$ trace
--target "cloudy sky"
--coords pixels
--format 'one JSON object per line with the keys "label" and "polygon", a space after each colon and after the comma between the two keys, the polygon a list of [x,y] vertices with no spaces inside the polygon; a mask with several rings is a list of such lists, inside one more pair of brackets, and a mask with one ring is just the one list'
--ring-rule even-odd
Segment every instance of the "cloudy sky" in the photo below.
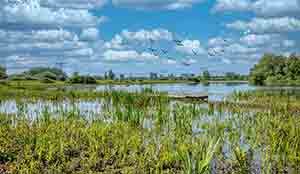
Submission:
{"label": "cloudy sky", "polygon": [[[150,72],[169,73],[198,73],[205,70],[217,73],[230,72],[248,73],[249,69],[257,62],[263,53],[269,52],[287,55],[300,51],[300,0],[0,0],[0,63],[6,65],[10,73],[22,71],[28,68],[38,66],[59,66],[60,62],[68,73],[76,71],[92,74],[101,74],[110,69],[118,73],[133,74],[146,74]],[[174,40],[181,41],[177,45]]]}

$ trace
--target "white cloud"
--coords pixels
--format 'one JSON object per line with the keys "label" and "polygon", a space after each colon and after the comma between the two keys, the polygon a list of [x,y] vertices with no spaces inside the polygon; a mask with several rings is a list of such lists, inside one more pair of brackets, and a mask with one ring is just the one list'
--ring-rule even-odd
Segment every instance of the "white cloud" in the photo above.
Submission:
{"label": "white cloud", "polygon": [[122,49],[126,48],[124,45],[124,41],[123,37],[122,37],[118,34],[116,34],[112,39],[112,40],[105,43],[105,48],[110,49]]}
{"label": "white cloud", "polygon": [[183,41],[182,42],[183,46],[178,46],[176,45],[175,49],[180,52],[188,54],[193,55],[195,51],[198,54],[205,54],[205,50],[203,49],[199,40],[185,40]]}
{"label": "white cloud", "polygon": [[178,64],[177,63],[177,61],[175,60],[169,59],[165,59],[164,61],[163,59],[163,64],[172,65]]}
{"label": "white cloud", "polygon": [[84,29],[81,34],[80,37],[81,40],[90,41],[94,41],[98,39],[99,37],[99,33],[98,29],[94,28],[86,28],[88,29]]}
{"label": "white cloud", "polygon": [[255,2],[254,2],[252,6],[253,11],[257,14],[261,16],[271,17],[276,17],[289,15],[293,15],[298,13],[298,17],[299,16],[300,10],[300,4],[299,0],[259,0]]}
{"label": "white cloud", "polygon": [[108,0],[42,0],[40,1],[42,6],[50,7],[55,8],[66,8],[83,9],[89,9],[100,8],[107,4]]}
{"label": "white cloud", "polygon": [[297,18],[286,17],[283,17],[279,18],[272,18],[268,19],[260,18],[255,18],[248,22],[242,21],[237,21],[226,25],[228,28],[245,31],[249,30],[254,33],[274,33],[291,32],[300,31],[300,20],[296,19]]}
{"label": "white cloud", "polygon": [[138,53],[137,51],[133,50],[124,50],[120,51],[112,50],[108,50],[103,53],[104,60],[111,61],[118,61],[122,62],[131,61],[144,61],[155,60],[159,58],[159,57],[152,54],[146,52]]}
{"label": "white cloud", "polygon": [[218,59],[226,64],[241,63],[245,63],[251,65],[260,59],[264,53],[268,53],[281,54],[288,52],[295,52],[297,49],[296,41],[288,39],[289,38],[285,36],[280,34],[251,34],[247,35],[244,35],[239,38],[225,39],[230,40],[227,44],[223,44],[223,37],[217,37],[210,39],[209,50],[216,55],[212,58]]}
{"label": "white cloud", "polygon": [[172,41],[173,37],[173,33],[165,29],[157,29],[149,30],[141,29],[139,30],[134,32],[126,30],[123,30],[120,34],[116,34],[111,40],[105,43],[105,47],[108,49],[117,49],[122,50],[120,49],[125,49],[132,46],[134,44],[138,44],[138,46],[142,46],[147,47],[150,45],[150,39],[154,41],[154,42],[167,41]]}
{"label": "white cloud", "polygon": [[189,60],[185,60],[184,63],[190,64],[194,64],[197,63],[197,60],[193,59],[187,59]]}
{"label": "white cloud", "polygon": [[0,61],[8,64],[11,71],[24,69],[36,66],[54,66],[57,61],[63,61],[69,65],[81,62],[101,61],[101,57],[103,53],[103,42],[99,36],[98,27],[100,23],[106,21],[105,17],[98,16],[91,12],[90,9],[101,7],[105,2],[102,0],[28,0],[23,1],[19,0],[1,0],[0,5],[0,57],[2,57]]}
{"label": "white cloud", "polygon": [[229,38],[215,37],[216,38],[212,38],[208,40],[208,46],[212,47],[217,46],[224,46],[229,44],[229,43],[233,40]]}
{"label": "white cloud", "polygon": [[52,27],[75,27],[80,28],[89,27],[93,27],[105,21],[107,19],[104,17],[99,17],[92,15],[89,11],[84,9],[80,10],[69,9],[65,8],[55,9],[46,8],[41,6],[38,0],[25,1],[28,3],[21,3],[14,5],[6,5],[0,8],[0,23],[4,25],[6,24],[9,25],[13,24],[22,26],[22,28],[27,27],[33,28],[34,27],[45,27],[43,28]]}
{"label": "white cloud", "polygon": [[131,8],[142,10],[152,10],[156,9],[173,10],[188,8],[189,8],[196,4],[203,2],[203,0],[112,0],[112,3],[116,6]]}
{"label": "white cloud", "polygon": [[13,43],[15,42],[17,44],[21,42],[49,42],[66,41],[70,41],[77,40],[77,35],[71,32],[62,29],[58,30],[54,30],[52,29],[48,30],[28,31],[17,31],[1,30],[0,28],[0,42]]}
{"label": "white cloud", "polygon": [[299,0],[217,0],[217,1],[213,9],[213,11],[221,12],[222,11],[242,11],[246,12],[249,11],[254,12],[257,16],[272,17],[294,16],[299,16],[300,10],[300,4]]}
{"label": "white cloud", "polygon": [[215,11],[246,11],[250,10],[251,2],[250,0],[217,0],[215,5],[213,9]]}
{"label": "white cloud", "polygon": [[284,40],[282,43],[283,46],[286,47],[294,47],[296,44],[296,42],[292,40]]}
{"label": "white cloud", "polygon": [[254,34],[248,34],[250,35],[246,35],[241,38],[240,39],[241,43],[245,44],[249,46],[260,46],[273,43],[274,42],[278,42],[282,39],[281,38],[279,34],[264,34],[260,35]]}
{"label": "white cloud", "polygon": [[148,30],[142,29],[140,30],[135,32],[131,32],[127,30],[123,30],[121,33],[121,36],[126,39],[129,40],[146,41],[147,41],[150,39],[157,41],[160,40],[165,40],[169,41],[173,39],[173,34],[167,30],[165,29],[158,29]]}
{"label": "white cloud", "polygon": [[231,60],[226,58],[223,58],[221,59],[223,63],[228,64],[232,64],[232,61]]}

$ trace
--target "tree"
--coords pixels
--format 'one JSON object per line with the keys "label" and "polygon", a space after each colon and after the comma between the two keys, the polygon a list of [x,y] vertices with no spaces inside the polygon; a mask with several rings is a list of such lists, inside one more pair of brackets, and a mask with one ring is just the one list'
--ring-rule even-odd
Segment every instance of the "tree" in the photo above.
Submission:
{"label": "tree", "polygon": [[50,79],[55,80],[59,80],[63,81],[67,79],[68,78],[65,72],[64,72],[60,69],[56,68],[42,67],[34,67],[36,68],[32,68],[29,70],[24,72],[23,75],[28,76],[35,77],[39,78],[45,76],[51,76]]}
{"label": "tree", "polygon": [[120,74],[120,80],[125,80],[125,75],[124,74]]}
{"label": "tree", "polygon": [[109,70],[108,73],[108,79],[110,80],[114,80],[115,79],[115,75],[113,71],[111,70]]}
{"label": "tree", "polygon": [[282,56],[281,55],[277,56],[272,54],[265,54],[259,62],[251,69],[250,74],[250,82],[253,84],[258,85],[262,85],[266,84],[270,85],[275,83],[278,84],[289,84],[293,81],[300,80],[300,57],[294,54],[288,57]]}
{"label": "tree", "polygon": [[151,80],[155,80],[158,79],[158,74],[156,73],[151,72],[150,74],[150,78]]}
{"label": "tree", "polygon": [[68,82],[74,84],[95,84],[97,83],[96,78],[88,75],[84,76],[83,75],[79,75],[79,73],[78,72],[74,72],[72,76],[68,79]]}
{"label": "tree", "polygon": [[202,74],[204,80],[209,80],[210,78],[210,74],[208,70],[207,70],[203,72],[203,76]]}
{"label": "tree", "polygon": [[0,79],[6,79],[7,78],[6,69],[5,67],[0,66]]}

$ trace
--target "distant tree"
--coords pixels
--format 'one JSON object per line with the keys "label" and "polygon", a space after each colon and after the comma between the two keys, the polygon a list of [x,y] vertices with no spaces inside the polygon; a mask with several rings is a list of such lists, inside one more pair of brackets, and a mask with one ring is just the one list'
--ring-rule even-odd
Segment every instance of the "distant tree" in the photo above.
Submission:
{"label": "distant tree", "polygon": [[225,80],[244,80],[244,77],[242,75],[232,72],[228,72],[226,73],[225,74]]}
{"label": "distant tree", "polygon": [[6,68],[1,66],[0,67],[0,79],[4,79],[7,78]]}
{"label": "distant tree", "polygon": [[158,79],[158,74],[156,73],[151,72],[150,74],[150,78],[151,80],[155,80]]}
{"label": "distant tree", "polygon": [[59,80],[63,81],[67,79],[68,78],[67,74],[60,69],[56,68],[42,67],[36,67],[24,72],[23,75],[27,76],[36,77],[44,77],[51,78],[53,80]]}
{"label": "distant tree", "polygon": [[104,79],[107,80],[108,80],[108,75],[106,71],[104,74]]}
{"label": "distant tree", "polygon": [[210,76],[211,78],[209,71],[205,70],[207,71],[204,71],[202,75],[204,80],[210,80]]}
{"label": "distant tree", "polygon": [[74,72],[72,76],[68,79],[68,82],[74,84],[96,84],[97,82],[95,77],[88,75],[82,76],[84,75],[79,75],[79,73],[78,72]]}
{"label": "distant tree", "polygon": [[124,74],[120,74],[120,80],[125,80],[125,75]]}
{"label": "distant tree", "polygon": [[109,70],[107,75],[109,80],[114,80],[115,79],[115,75],[113,71],[111,70]]}

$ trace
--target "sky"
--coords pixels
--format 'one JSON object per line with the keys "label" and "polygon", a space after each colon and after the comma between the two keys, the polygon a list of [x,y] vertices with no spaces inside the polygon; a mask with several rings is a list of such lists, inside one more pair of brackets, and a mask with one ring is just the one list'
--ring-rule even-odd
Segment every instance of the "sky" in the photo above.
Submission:
{"label": "sky", "polygon": [[220,74],[227,72],[248,73],[251,67],[258,62],[264,53],[271,53],[285,55],[300,52],[300,0],[0,0],[0,63],[7,67],[9,73],[21,72],[29,68],[38,66],[61,67],[68,73],[77,72],[88,74],[102,74],[110,69],[119,74],[143,75],[152,72],[168,74],[197,73],[207,70],[213,73]]}

